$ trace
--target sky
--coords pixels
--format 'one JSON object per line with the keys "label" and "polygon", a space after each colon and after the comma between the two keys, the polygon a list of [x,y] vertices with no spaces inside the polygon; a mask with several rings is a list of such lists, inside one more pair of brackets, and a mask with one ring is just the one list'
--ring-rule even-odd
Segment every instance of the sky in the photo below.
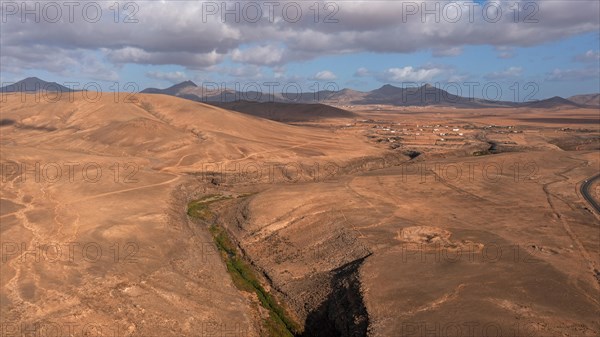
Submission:
{"label": "sky", "polygon": [[407,87],[429,83],[455,94],[484,98],[522,101],[600,92],[600,1],[382,1],[111,1],[24,2],[2,0],[0,10],[0,81],[3,85],[32,76],[60,83],[77,82],[80,88],[99,88],[104,91],[138,91],[148,87],[164,88],[186,80],[201,84],[244,90],[308,92],[348,88],[364,91],[373,90],[385,84]]}

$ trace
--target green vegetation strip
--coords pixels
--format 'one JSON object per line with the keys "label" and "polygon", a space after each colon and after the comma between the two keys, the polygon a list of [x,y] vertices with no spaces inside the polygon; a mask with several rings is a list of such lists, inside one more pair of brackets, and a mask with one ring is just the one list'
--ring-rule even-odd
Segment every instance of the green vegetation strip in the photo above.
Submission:
{"label": "green vegetation strip", "polygon": [[223,200],[231,199],[233,197],[221,195],[212,195],[208,195],[198,200],[191,201],[188,205],[188,209],[187,213],[190,217],[200,219],[206,221],[210,220],[212,214],[208,206],[212,203]]}
{"label": "green vegetation strip", "polygon": [[[217,225],[213,224],[208,228],[226,265],[228,271],[236,287],[240,290],[256,294],[262,306],[269,311],[269,316],[263,323],[264,328],[267,332],[267,336],[280,337],[280,336],[293,337],[301,333],[301,327],[294,321],[289,316],[286,311],[266,289],[262,286],[250,265],[240,257],[236,248],[225,229]],[[212,214],[208,206],[212,203],[223,200],[230,199],[231,197],[220,195],[208,195],[198,200],[192,201],[188,204],[188,216],[205,221],[210,219]]]}

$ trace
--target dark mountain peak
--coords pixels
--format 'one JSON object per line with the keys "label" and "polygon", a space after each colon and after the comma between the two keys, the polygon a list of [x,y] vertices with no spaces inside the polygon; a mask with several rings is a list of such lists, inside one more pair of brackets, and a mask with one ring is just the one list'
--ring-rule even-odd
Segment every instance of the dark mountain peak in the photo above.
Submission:
{"label": "dark mountain peak", "polygon": [[194,88],[198,87],[195,83],[190,80],[189,80],[171,86],[165,89],[149,88],[147,88],[141,91],[141,93],[163,94],[172,95],[176,95],[180,94],[180,91],[186,88],[190,87],[194,87]]}
{"label": "dark mountain peak", "polygon": [[556,107],[565,106],[580,107],[581,105],[559,96],[556,96],[546,99],[529,102],[524,104],[529,107],[540,108],[552,108]]}
{"label": "dark mountain peak", "polygon": [[55,82],[48,82],[41,79],[37,77],[27,77],[27,78],[1,88],[0,89],[1,92],[34,92],[38,91],[59,92],[69,92],[73,90]]}
{"label": "dark mountain peak", "polygon": [[189,80],[182,82],[173,86],[173,87],[177,87],[182,88],[191,86],[193,87],[197,87],[197,86],[193,81]]}
{"label": "dark mountain peak", "polygon": [[406,90],[410,92],[428,92],[428,93],[437,91],[441,92],[445,92],[444,90],[439,87],[432,85],[428,83],[425,83],[425,84],[418,87],[414,86],[407,87]]}
{"label": "dark mountain peak", "polygon": [[24,79],[18,82],[18,83],[23,82],[42,82],[46,83],[47,82],[42,80],[37,77],[28,77]]}
{"label": "dark mountain peak", "polygon": [[394,95],[399,93],[403,90],[401,88],[394,86],[390,84],[386,84],[381,87],[370,92],[373,94],[382,95]]}
{"label": "dark mountain peak", "polygon": [[570,104],[574,103],[566,99],[559,96],[554,96],[552,97],[541,101],[543,101],[556,103],[560,103]]}
{"label": "dark mountain peak", "polygon": [[349,88],[345,88],[337,92],[337,94],[342,95],[347,95],[345,94],[352,95],[359,94],[363,94],[366,92],[356,90]]}
{"label": "dark mountain peak", "polygon": [[401,89],[398,87],[394,86],[390,84],[386,84],[384,85],[378,89],[376,90],[382,90],[397,89]]}
{"label": "dark mountain peak", "polygon": [[189,87],[197,87],[197,85],[193,82],[189,80],[174,85],[164,90],[167,91],[176,91]]}
{"label": "dark mountain peak", "polygon": [[37,77],[28,77],[24,79],[15,83],[17,85],[23,85],[27,87],[28,89],[33,87],[37,85],[42,86],[43,86],[50,83],[51,82],[44,81]]}

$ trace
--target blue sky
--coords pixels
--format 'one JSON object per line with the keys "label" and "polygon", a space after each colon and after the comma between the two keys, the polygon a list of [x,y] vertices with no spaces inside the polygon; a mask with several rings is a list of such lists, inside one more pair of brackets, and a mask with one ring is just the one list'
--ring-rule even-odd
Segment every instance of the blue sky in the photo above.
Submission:
{"label": "blue sky", "polygon": [[[597,1],[516,1],[472,2],[434,1],[425,2],[357,1],[319,2],[319,15],[306,3],[282,1],[279,8],[300,6],[304,14],[295,22],[288,22],[283,11],[274,10],[273,22],[264,14],[254,23],[240,13],[241,20],[208,12],[216,2],[186,1],[135,2],[135,23],[124,23],[128,8],[121,2],[119,16],[104,3],[98,3],[103,14],[97,22],[89,22],[78,10],[70,23],[63,14],[60,22],[50,22],[53,16],[40,10],[39,22],[32,16],[22,15],[21,10],[2,3],[2,26],[0,40],[0,73],[5,83],[32,76],[61,83],[70,81],[97,82],[107,91],[114,90],[110,83],[118,81],[121,91],[127,82],[133,82],[140,90],[149,87],[165,87],[188,79],[200,84],[217,82],[233,88],[259,84],[267,92],[266,82],[277,82],[276,91],[291,82],[306,91],[318,89],[347,88],[368,91],[388,83],[399,86],[431,83],[466,96],[471,85],[476,97],[510,100],[542,99],[556,95],[566,97],[576,94],[600,92],[600,9]],[[483,14],[483,8],[503,11],[497,22],[489,22],[490,14]],[[452,22],[452,9],[461,8],[462,19]],[[424,15],[420,6],[433,9],[440,17],[436,23],[435,14]],[[324,22],[335,11],[336,22]],[[521,22],[529,15],[536,22]],[[256,5],[265,8],[261,1]],[[515,23],[515,13],[520,13]]]}

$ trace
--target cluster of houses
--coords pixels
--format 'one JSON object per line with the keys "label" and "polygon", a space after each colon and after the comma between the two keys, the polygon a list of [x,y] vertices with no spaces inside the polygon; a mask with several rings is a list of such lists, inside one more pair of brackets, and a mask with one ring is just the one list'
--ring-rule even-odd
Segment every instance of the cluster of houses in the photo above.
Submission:
{"label": "cluster of houses", "polygon": [[[368,137],[378,142],[401,143],[404,145],[425,146],[433,146],[460,145],[464,143],[467,133],[460,126],[436,124],[434,125],[429,125],[394,123],[387,121],[365,120],[360,120],[354,125],[359,126],[365,126],[369,131]],[[396,148],[400,145],[393,144],[391,148]]]}
{"label": "cluster of houses", "polygon": [[[422,148],[435,148],[439,147],[450,148],[459,148],[467,143],[478,135],[482,131],[489,134],[505,134],[500,138],[507,137],[511,134],[527,132],[527,130],[518,129],[512,126],[484,125],[486,126],[466,125],[440,124],[425,124],[395,123],[387,120],[362,119],[364,120],[358,120],[351,124],[346,124],[346,127],[358,127],[367,131],[367,137],[373,141],[380,143],[389,143],[389,147],[393,149],[399,148],[403,146]],[[499,143],[506,144],[517,144],[511,139],[498,139]]]}
{"label": "cluster of houses", "polygon": [[506,133],[520,133],[524,132],[520,130],[516,130],[514,126],[500,126],[492,124],[493,125],[488,125],[483,127],[484,130],[491,131],[495,133],[505,134]]}

